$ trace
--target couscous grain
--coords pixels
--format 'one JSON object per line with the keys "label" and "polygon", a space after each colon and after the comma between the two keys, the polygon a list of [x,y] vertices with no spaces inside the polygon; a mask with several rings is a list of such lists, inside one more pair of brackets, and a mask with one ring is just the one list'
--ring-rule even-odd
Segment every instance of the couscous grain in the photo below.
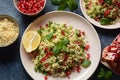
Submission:
{"label": "couscous grain", "polygon": [[6,18],[4,18],[0,20],[0,47],[2,47],[7,46],[15,41],[18,35],[19,30],[17,26],[16,28],[16,25],[8,19]]}

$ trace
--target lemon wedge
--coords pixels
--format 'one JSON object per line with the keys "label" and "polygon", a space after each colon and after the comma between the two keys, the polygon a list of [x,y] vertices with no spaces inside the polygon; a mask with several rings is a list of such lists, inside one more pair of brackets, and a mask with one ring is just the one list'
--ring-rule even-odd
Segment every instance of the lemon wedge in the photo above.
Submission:
{"label": "lemon wedge", "polygon": [[35,50],[39,45],[41,40],[41,36],[35,31],[30,31],[26,32],[23,36],[22,41],[24,47],[27,53],[28,52],[29,53]]}

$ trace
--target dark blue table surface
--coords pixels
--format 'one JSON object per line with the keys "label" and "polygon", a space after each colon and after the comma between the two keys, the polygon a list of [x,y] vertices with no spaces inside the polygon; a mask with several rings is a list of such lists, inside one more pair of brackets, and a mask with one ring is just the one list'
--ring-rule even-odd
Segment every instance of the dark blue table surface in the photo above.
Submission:
{"label": "dark blue table surface", "polygon": [[[30,23],[38,17],[46,13],[47,12],[53,11],[57,10],[57,6],[55,6],[51,4],[51,0],[47,0],[47,3],[44,10],[37,16],[31,17],[26,16],[18,12],[14,6],[13,1],[11,0],[0,0],[0,14],[6,14],[11,16],[15,18],[18,22],[20,26],[20,34],[18,39],[12,46],[5,49],[1,49],[0,47],[0,80],[32,80],[32,78],[28,75],[23,66],[21,62],[19,48],[21,47],[19,47],[20,45],[21,37],[24,31]],[[112,30],[107,30],[99,28],[95,26],[94,27],[96,30],[99,36],[101,43],[102,49],[103,51],[103,48],[111,43],[113,39],[117,36],[118,33],[120,33],[120,29]],[[97,75],[100,69],[102,68],[106,70],[110,70],[100,63],[99,64],[99,65],[94,73],[89,79],[90,80],[98,80],[97,77]],[[111,80],[120,80],[120,76],[118,76],[113,73]],[[77,9],[73,12],[76,13],[82,16],[83,16],[79,7],[78,5],[78,9]],[[79,2],[79,0],[76,1]],[[68,9],[67,11],[69,11]]]}

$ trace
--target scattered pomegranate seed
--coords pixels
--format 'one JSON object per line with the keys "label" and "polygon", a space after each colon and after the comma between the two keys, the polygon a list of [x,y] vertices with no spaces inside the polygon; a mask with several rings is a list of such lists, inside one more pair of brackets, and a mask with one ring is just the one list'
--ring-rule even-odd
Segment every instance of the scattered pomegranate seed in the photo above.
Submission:
{"label": "scattered pomegranate seed", "polygon": [[77,66],[76,72],[77,70],[78,74],[81,70],[80,66]]}
{"label": "scattered pomegranate seed", "polygon": [[44,80],[48,80],[48,76],[44,76]]}
{"label": "scattered pomegranate seed", "polygon": [[55,35],[52,36],[53,40],[54,39],[58,37]]}
{"label": "scattered pomegranate seed", "polygon": [[99,0],[99,3],[103,4],[104,2],[104,0]]}
{"label": "scattered pomegranate seed", "polygon": [[85,50],[87,50],[88,51],[90,47],[87,43],[85,46]]}
{"label": "scattered pomegranate seed", "polygon": [[90,53],[87,53],[86,56],[87,60],[91,59],[90,58]]}
{"label": "scattered pomegranate seed", "polygon": [[61,33],[64,37],[65,35],[65,33],[63,29],[61,32]]}
{"label": "scattered pomegranate seed", "polygon": [[44,25],[47,27],[48,27],[48,24]]}
{"label": "scattered pomegranate seed", "polygon": [[49,65],[47,62],[44,66],[47,68]]}

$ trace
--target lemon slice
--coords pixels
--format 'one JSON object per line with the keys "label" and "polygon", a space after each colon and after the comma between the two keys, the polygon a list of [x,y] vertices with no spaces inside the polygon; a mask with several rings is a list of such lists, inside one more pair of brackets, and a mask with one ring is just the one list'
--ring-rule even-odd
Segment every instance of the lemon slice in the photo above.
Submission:
{"label": "lemon slice", "polygon": [[33,51],[38,47],[41,40],[41,37],[37,32],[33,31],[29,31],[27,32],[23,35],[22,42],[24,47],[27,53],[28,52],[29,53]]}

